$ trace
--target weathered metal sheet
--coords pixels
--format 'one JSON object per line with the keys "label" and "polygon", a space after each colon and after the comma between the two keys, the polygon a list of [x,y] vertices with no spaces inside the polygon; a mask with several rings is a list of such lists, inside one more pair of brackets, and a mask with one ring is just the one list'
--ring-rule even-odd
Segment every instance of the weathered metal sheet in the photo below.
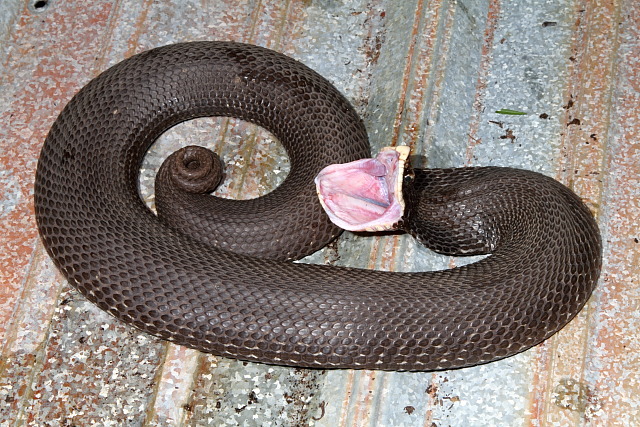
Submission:
{"label": "weathered metal sheet", "polygon": [[[319,426],[640,425],[639,383],[640,219],[640,4],[632,0],[604,2],[558,1],[502,2],[498,0],[393,0],[169,1],[98,0],[91,2],[15,0],[0,2],[0,115],[3,125],[0,129],[0,300],[0,425],[188,425],[193,426],[314,425]],[[95,308],[67,285],[52,265],[37,238],[32,207],[32,182],[39,149],[54,118],[79,87],[106,67],[141,50],[173,42],[206,39],[238,40],[268,46],[296,57],[331,80],[348,97],[365,120],[374,152],[384,145],[405,144],[413,147],[414,163],[433,167],[495,164],[535,169],[563,181],[581,195],[596,214],[603,232],[605,264],[601,283],[587,307],[569,326],[541,346],[503,361],[469,369],[431,373],[293,369],[227,360],[160,342],[120,323]],[[229,179],[217,193],[233,197],[253,197],[274,188],[289,169],[281,146],[265,131],[233,119],[201,119],[175,127],[157,142],[147,157],[140,180],[145,201],[153,208],[152,173],[170,151],[189,142],[213,147],[224,157]],[[347,233],[336,243],[306,261],[402,271],[447,268],[467,261],[434,255],[405,236],[366,237]],[[506,108],[527,112],[522,116],[507,116],[494,111]]]}

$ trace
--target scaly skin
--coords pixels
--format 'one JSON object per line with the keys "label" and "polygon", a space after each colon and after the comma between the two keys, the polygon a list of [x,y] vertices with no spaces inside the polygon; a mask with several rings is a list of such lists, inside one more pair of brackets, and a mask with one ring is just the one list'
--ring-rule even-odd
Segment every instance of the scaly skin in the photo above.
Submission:
{"label": "scaly skin", "polygon": [[[535,173],[510,169],[460,169],[416,172],[415,189],[406,190],[413,204],[407,220],[426,244],[445,253],[489,247],[493,255],[475,264],[447,271],[403,274],[273,261],[235,254],[203,244],[188,235],[179,234],[146,209],[137,192],[138,169],[147,147],[166,129],[179,122],[199,116],[228,115],[255,122],[273,132],[285,146],[291,159],[291,172],[282,187],[254,202],[233,203],[233,219],[219,221],[233,232],[224,236],[241,246],[263,238],[292,252],[315,250],[337,234],[316,199],[313,177],[325,165],[367,157],[369,149],[364,126],[347,101],[322,77],[288,57],[263,48],[230,42],[197,42],[163,47],[136,55],[104,72],[78,93],[59,116],[46,139],[37,168],[35,187],[36,220],[46,249],[71,284],[102,309],[150,334],[209,353],[253,361],[295,366],[414,370],[446,369],[486,363],[523,351],[557,332],[583,307],[597,282],[601,263],[600,235],[591,214],[578,197],[561,184]],[[285,230],[277,238],[270,225],[261,225],[263,220]],[[255,239],[236,232],[239,228],[254,230]]]}

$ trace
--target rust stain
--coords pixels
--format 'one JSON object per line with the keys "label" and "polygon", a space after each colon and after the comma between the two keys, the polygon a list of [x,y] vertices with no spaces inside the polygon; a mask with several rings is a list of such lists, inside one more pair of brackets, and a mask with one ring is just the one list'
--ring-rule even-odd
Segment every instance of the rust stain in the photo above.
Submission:
{"label": "rust stain", "polygon": [[538,421],[544,418],[547,409],[546,405],[547,401],[547,393],[549,389],[548,381],[550,380],[548,373],[552,366],[552,352],[548,347],[548,343],[544,343],[536,347],[534,357],[532,363],[534,367],[531,378],[531,389],[532,387],[531,397],[528,402],[529,404],[527,412],[531,414],[526,424],[532,427],[538,425]]}
{"label": "rust stain", "polygon": [[[71,10],[64,10],[62,5],[52,8],[44,15],[34,15],[25,10],[18,20],[16,27],[7,43],[15,47],[8,56],[5,67],[12,70],[14,74],[7,74],[8,82],[15,91],[12,105],[0,117],[3,123],[10,124],[1,132],[2,139],[6,141],[0,162],[17,187],[13,189],[18,199],[11,213],[4,216],[0,230],[0,252],[10,255],[0,263],[1,276],[0,299],[0,334],[4,334],[12,308],[15,303],[34,249],[37,233],[33,216],[32,185],[38,153],[51,123],[66,101],[75,93],[93,62],[92,47],[85,44],[85,38],[77,35],[82,34],[91,39],[99,35],[100,23],[108,17],[111,8],[108,4],[101,8],[92,8],[90,14],[84,6],[68,6]],[[19,81],[14,78],[27,72],[30,77],[27,81]],[[50,37],[44,40],[36,37],[43,32]],[[33,65],[29,58],[40,57],[42,59]],[[60,52],[71,52],[63,57]],[[75,19],[68,19],[69,12]],[[60,60],[64,57],[72,60]],[[66,44],[57,41],[64,40]]]}
{"label": "rust stain", "polygon": [[[433,89],[429,100],[432,107],[434,107],[439,104],[442,94],[446,73],[446,59],[449,55],[449,52],[451,33],[453,31],[456,3],[452,2],[447,10],[442,3],[438,0],[434,3],[437,5],[437,14],[442,16],[433,20],[436,26],[438,21],[442,21],[440,25],[444,27],[439,49],[440,54],[440,58],[434,58],[434,62],[431,66],[433,70],[430,78]],[[434,126],[428,126],[429,123],[434,123],[438,114],[436,108],[429,108],[430,112],[429,116],[421,121],[427,125],[422,139],[428,143],[432,138]],[[435,32],[427,39],[436,41],[437,29],[434,28]],[[418,126],[412,126],[416,129],[413,133],[415,138],[418,134]]]}
{"label": "rust stain", "polygon": [[[429,2],[428,7],[437,11],[432,19],[425,19],[424,13],[427,9],[423,0],[416,5],[415,19],[412,26],[411,39],[407,56],[405,60],[401,90],[398,102],[398,108],[394,122],[392,139],[390,145],[395,146],[401,141],[404,145],[415,146],[419,137],[419,129],[423,113],[424,99],[427,95],[427,82],[433,71],[434,62],[431,60],[437,38],[437,31],[439,20],[439,16],[443,9],[439,1]],[[368,268],[379,268],[385,270],[391,270],[396,264],[401,262],[398,252],[400,245],[400,236],[389,236],[382,241],[379,237],[375,239],[372,249],[372,254]],[[382,254],[380,262],[376,262],[378,252]],[[420,29],[424,23],[425,28]]]}
{"label": "rust stain", "polygon": [[[364,39],[362,48],[367,59],[367,63],[368,67],[374,67],[378,62],[385,39],[386,31],[378,31],[379,22],[384,22],[384,18],[386,17],[386,13],[384,10],[380,11],[375,7],[369,7],[366,13],[366,18],[363,24],[369,29]],[[363,12],[354,12],[351,14],[356,15]],[[382,24],[382,28],[384,29],[384,24]]]}
{"label": "rust stain", "polygon": [[[154,0],[144,0],[141,13],[139,15],[133,32],[128,39],[128,47],[124,54],[124,58],[129,57],[134,55],[138,50],[139,41],[146,29],[145,23],[148,19],[149,13],[153,5]],[[102,55],[101,69],[105,69],[105,64],[108,59],[106,55]],[[117,20],[113,19],[113,26],[117,25]],[[118,5],[122,5],[121,1]]]}
{"label": "rust stain", "polygon": [[404,119],[404,110],[406,107],[406,102],[408,95],[408,89],[412,73],[413,62],[415,58],[416,49],[419,39],[419,32],[421,20],[425,11],[424,4],[424,0],[418,0],[416,7],[416,14],[412,26],[412,30],[409,36],[411,40],[405,62],[405,69],[403,73],[404,77],[401,84],[400,97],[398,103],[398,108],[393,126],[393,133],[389,146],[395,146],[400,142],[401,126]]}
{"label": "rust stain", "polygon": [[[559,178],[588,200],[592,206],[596,205],[602,191],[602,185],[598,180],[588,179],[575,180],[573,171],[580,169],[584,171],[601,171],[606,146],[605,142],[609,124],[609,109],[613,84],[612,65],[617,47],[617,36],[618,26],[616,22],[617,11],[615,2],[598,4],[588,4],[586,10],[578,11],[575,25],[576,41],[569,59],[574,71],[567,89],[564,121],[567,125],[567,130],[563,135]],[[602,136],[599,140],[591,138],[593,134]]]}
{"label": "rust stain", "polygon": [[190,390],[193,385],[194,374],[199,364],[201,357],[201,353],[191,349],[181,346],[169,345],[167,349],[166,355],[162,363],[162,369],[159,369],[154,382],[154,398],[146,413],[145,418],[150,425],[178,424],[185,413],[193,412],[193,404],[190,400],[191,396]]}
{"label": "rust stain", "polygon": [[304,24],[308,18],[306,9],[311,5],[309,1],[303,0],[291,0],[287,12],[284,16],[284,20],[281,33],[285,42],[281,44],[280,50],[285,53],[291,54],[296,42],[297,41],[304,36],[305,28]]}
{"label": "rust stain", "polygon": [[377,371],[367,370],[356,373],[359,376],[360,382],[359,388],[355,390],[359,394],[357,402],[353,405],[355,412],[352,419],[352,425],[366,425],[370,423],[371,409],[374,400],[373,391],[375,388],[375,382],[378,375],[385,375]]}
{"label": "rust stain", "polygon": [[[615,3],[589,3],[586,10],[577,11],[574,31],[576,35],[569,62],[572,72],[567,88],[564,121],[568,126],[562,137],[562,145],[556,177],[571,187],[586,200],[596,213],[603,189],[597,173],[601,170],[606,146],[602,141],[591,138],[593,134],[606,136],[609,124],[608,111],[603,113],[603,106],[608,106],[613,77],[611,66],[616,48],[615,44],[617,25],[615,21],[616,7]],[[566,412],[552,402],[553,384],[563,378],[583,378],[590,325],[587,320],[594,309],[590,303],[578,317],[562,331],[537,349],[534,364],[532,397],[529,402],[530,424],[535,425],[542,423],[575,423],[579,414]],[[576,115],[583,119],[576,122]],[[589,125],[578,125],[583,122]]]}
{"label": "rust stain", "polygon": [[635,376],[627,373],[637,372],[640,366],[637,356],[640,352],[640,341],[634,338],[637,333],[638,296],[640,292],[640,250],[637,242],[639,226],[640,210],[637,191],[640,187],[640,123],[638,119],[640,115],[640,77],[637,64],[640,57],[640,3],[632,1],[623,3],[617,18],[620,30],[618,55],[613,72],[616,79],[615,97],[612,101],[611,122],[606,162],[605,193],[602,206],[608,220],[603,226],[605,234],[605,250],[604,283],[597,291],[598,304],[596,316],[595,345],[590,348],[590,355],[596,362],[593,366],[600,372],[594,388],[601,391],[602,407],[608,407],[607,420],[611,423],[620,420],[634,424],[640,421],[639,415],[630,415],[637,409],[640,384]]}
{"label": "rust stain", "polygon": [[346,385],[345,387],[346,393],[342,400],[342,406],[340,412],[340,418],[337,424],[339,426],[346,426],[346,421],[348,414],[348,409],[351,401],[351,397],[354,389],[355,381],[356,371],[350,369],[347,373]]}
{"label": "rust stain", "polygon": [[[470,164],[473,159],[473,153],[474,147],[482,142],[478,136],[478,132],[480,125],[480,120],[484,107],[484,97],[486,93],[487,83],[487,77],[492,61],[491,55],[493,48],[495,36],[495,32],[500,16],[501,4],[500,0],[491,0],[489,5],[485,29],[481,51],[481,62],[479,67],[476,85],[475,97],[473,105],[473,114],[470,121],[470,126],[468,134],[468,141],[466,153],[466,164]],[[514,136],[511,141],[514,142],[515,138]]]}
{"label": "rust stain", "polygon": [[438,41],[438,25],[444,12],[441,1],[432,1],[426,6],[424,10],[434,10],[434,15],[426,20],[424,27],[419,35],[419,42],[415,49],[415,65],[410,76],[405,77],[410,83],[407,95],[408,99],[407,106],[403,109],[404,117],[400,117],[404,125],[401,135],[402,144],[415,147],[420,137],[420,133],[425,121],[423,117],[427,98],[429,94],[429,80],[437,71],[438,59],[435,54],[436,45]]}
{"label": "rust stain", "polygon": [[424,419],[423,425],[434,425],[434,411],[438,400],[439,390],[439,384],[440,382],[438,374],[434,373],[431,376],[431,383],[426,387],[425,392],[427,396],[427,410]]}

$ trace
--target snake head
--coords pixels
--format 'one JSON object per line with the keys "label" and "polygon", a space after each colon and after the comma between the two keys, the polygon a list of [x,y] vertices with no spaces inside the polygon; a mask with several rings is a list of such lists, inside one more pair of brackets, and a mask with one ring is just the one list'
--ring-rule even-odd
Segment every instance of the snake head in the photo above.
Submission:
{"label": "snake head", "polygon": [[325,167],[315,178],[317,192],[321,204],[333,223],[346,230],[353,231],[385,231],[394,229],[403,217],[405,205],[402,190],[404,171],[410,148],[405,146],[383,148],[376,158],[365,159],[343,164],[336,164]]}

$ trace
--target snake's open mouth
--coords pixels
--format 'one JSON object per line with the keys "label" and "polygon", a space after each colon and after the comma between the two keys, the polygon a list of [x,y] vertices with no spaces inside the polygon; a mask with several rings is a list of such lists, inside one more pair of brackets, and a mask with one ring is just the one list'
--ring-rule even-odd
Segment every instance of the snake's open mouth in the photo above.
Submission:
{"label": "snake's open mouth", "polygon": [[376,158],[358,160],[350,163],[330,165],[322,170],[315,179],[318,196],[322,205],[332,222],[345,230],[354,231],[384,231],[393,229],[403,216],[405,206],[402,193],[403,174],[410,149],[406,146],[383,148]]}

